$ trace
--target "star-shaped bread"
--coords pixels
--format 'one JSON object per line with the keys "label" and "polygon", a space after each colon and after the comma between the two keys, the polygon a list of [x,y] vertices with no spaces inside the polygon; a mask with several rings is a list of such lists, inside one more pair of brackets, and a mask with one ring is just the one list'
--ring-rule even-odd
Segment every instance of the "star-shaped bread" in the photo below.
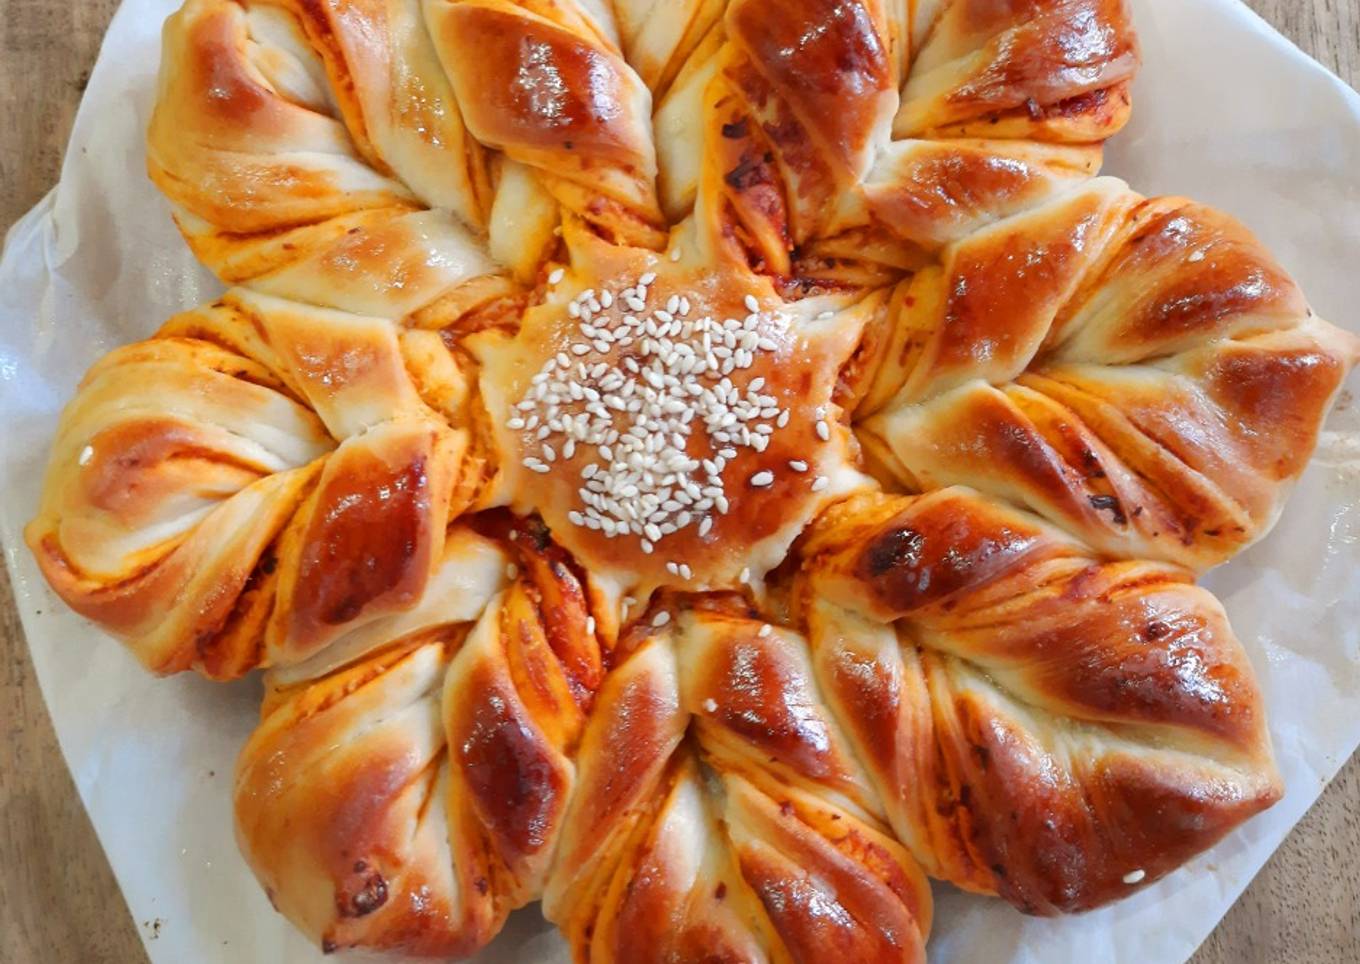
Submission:
{"label": "star-shaped bread", "polygon": [[242,753],[235,780],[236,839],[274,906],[320,946],[466,956],[492,941],[512,910],[539,899],[580,960],[920,960],[926,952],[933,877],[1040,914],[1087,910],[1162,878],[1280,796],[1255,675],[1219,604],[1194,578],[1269,531],[1357,352],[1357,340],[1316,317],[1295,284],[1243,225],[1185,198],[1147,198],[1099,172],[1102,143],[1126,122],[1138,46],[1120,0],[384,0],[190,0],[168,21],[147,162],[190,246],[230,288],[93,366],[62,416],[30,545],[51,584],[72,607],[124,639],[148,669],[228,679],[267,669],[262,721]]}

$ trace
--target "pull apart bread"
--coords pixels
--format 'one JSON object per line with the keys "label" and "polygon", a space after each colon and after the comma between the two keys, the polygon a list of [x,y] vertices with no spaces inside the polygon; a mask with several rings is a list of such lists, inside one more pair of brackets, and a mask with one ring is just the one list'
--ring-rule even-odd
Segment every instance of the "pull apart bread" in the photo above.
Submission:
{"label": "pull apart bread", "polygon": [[1145,198],[1099,170],[1103,142],[1127,120],[1139,49],[1119,0],[191,0],[168,21],[147,162],[190,246],[230,289],[94,365],[62,417],[29,547],[69,606],[122,638],[149,670],[229,679],[267,669],[263,715],[235,774],[236,834],[275,907],[321,946],[458,957],[490,943],[512,910],[538,899],[582,961],[913,961],[925,958],[933,877],[1042,915],[1088,910],[1156,881],[1280,796],[1259,689],[1220,604],[1194,580],[1269,530],[1358,351],[1357,340],[1316,317],[1293,282],[1243,225],[1182,197]]}

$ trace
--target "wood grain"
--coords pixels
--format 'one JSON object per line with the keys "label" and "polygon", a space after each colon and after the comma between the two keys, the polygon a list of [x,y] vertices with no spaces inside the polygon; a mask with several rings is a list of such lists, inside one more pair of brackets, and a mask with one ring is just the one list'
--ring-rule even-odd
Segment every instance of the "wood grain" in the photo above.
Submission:
{"label": "wood grain", "polygon": [[[63,762],[33,674],[6,575],[0,570],[0,836],[0,962],[59,964],[135,964],[146,960],[135,928],[153,924],[131,920]],[[1351,760],[1193,959],[1196,964],[1250,964],[1284,961],[1300,964],[1360,961],[1360,791],[1360,759]],[[90,0],[65,4],[36,0],[0,0],[0,228],[6,227],[54,184],[74,113],[105,28],[116,6],[115,0]],[[1360,0],[1250,0],[1250,5],[1302,47],[1353,85],[1360,81]]]}
{"label": "wood grain", "polygon": [[[137,932],[60,754],[27,651],[4,566],[0,564],[0,962],[67,964],[135,964],[146,960]],[[74,114],[116,0],[84,0],[78,3],[52,3],[47,0],[0,0],[0,229],[5,229],[55,183]]]}

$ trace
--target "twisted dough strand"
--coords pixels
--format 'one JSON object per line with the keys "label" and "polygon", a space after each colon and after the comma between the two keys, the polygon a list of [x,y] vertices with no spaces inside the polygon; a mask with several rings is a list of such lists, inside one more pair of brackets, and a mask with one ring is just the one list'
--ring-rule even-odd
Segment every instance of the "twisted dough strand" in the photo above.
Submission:
{"label": "twisted dough strand", "polygon": [[[237,289],[96,365],[63,417],[40,513],[27,534],[49,580],[72,605],[125,637],[148,667],[226,678],[269,666],[264,718],[237,769],[240,847],[281,911],[321,945],[467,955],[491,940],[510,911],[540,895],[580,957],[627,962],[676,958],[920,960],[931,916],[925,871],[1040,914],[1090,908],[1165,874],[1279,795],[1255,683],[1219,606],[1190,579],[1268,528],[1357,346],[1311,315],[1294,285],[1239,225],[1179,198],[1146,200],[1097,174],[1103,140],[1123,125],[1138,51],[1119,0],[677,0],[190,1],[170,22],[147,164],[198,257]],[[729,577],[708,580],[698,554],[654,559],[689,592],[627,599],[628,555],[577,543],[573,561],[537,522],[513,523],[499,509],[528,490],[507,453],[509,385],[544,361],[526,328],[552,343],[569,300],[595,332],[652,283],[657,306],[634,340],[655,345],[690,308],[725,319],[702,348],[728,367],[713,393],[730,409],[742,395],[734,354],[762,347],[742,317],[769,303],[794,321],[777,363],[743,372],[775,393],[768,418],[791,433],[735,463],[748,502],[698,534],[731,555]],[[746,531],[776,532],[781,553],[807,519],[773,496],[799,485],[828,505],[854,484],[866,490],[826,512],[760,591],[765,556],[738,558]],[[642,412],[638,382],[573,360],[597,345],[553,345],[567,396]],[[881,494],[849,470],[859,444],[881,480],[921,495]],[[574,457],[521,418],[549,474]],[[826,474],[796,438],[833,443],[839,471]],[[790,625],[768,628],[750,605],[755,597]]]}
{"label": "twisted dough strand", "polygon": [[981,137],[1067,143],[1098,143],[1122,128],[1130,109],[1128,89],[1140,57],[1127,5],[1121,0],[965,0],[939,2],[914,3],[911,70],[893,126],[894,137]]}
{"label": "twisted dough strand", "polygon": [[530,526],[500,532],[496,541],[457,526],[437,578],[444,581],[473,566],[488,573],[479,597],[457,612],[428,595],[419,607],[384,626],[361,660],[315,678],[273,677],[261,724],[242,752],[236,772],[237,837],[244,854],[280,911],[327,950],[356,946],[430,956],[468,956],[495,936],[510,911],[539,896],[573,783],[572,756],[603,670],[581,582],[543,530]]}
{"label": "twisted dough strand", "polygon": [[1024,512],[998,507],[961,488],[916,497],[860,496],[828,512],[813,528],[804,550],[804,609],[819,675],[830,702],[879,788],[894,828],[928,872],[980,893],[999,894],[1030,914],[1087,910],[1171,871],[1281,795],[1253,672],[1217,601],[1178,567],[1153,562],[1105,562]]}
{"label": "twisted dough strand", "polygon": [[725,22],[727,40],[705,96],[705,165],[701,180],[706,209],[702,214],[712,230],[732,231],[756,265],[778,276],[791,274],[791,250],[821,232],[841,194],[863,178],[878,142],[887,140],[887,126],[897,102],[885,14],[878,3],[834,4],[812,0],[776,5],[749,0],[736,0],[727,7]]}
{"label": "twisted dough strand", "polygon": [[655,195],[656,159],[652,141],[650,92],[620,54],[608,28],[577,3],[512,3],[507,0],[429,0],[425,9],[446,69],[477,139],[532,170],[540,185],[561,204],[614,242],[656,248],[664,242],[664,222]]}
{"label": "twisted dough strand", "polygon": [[173,203],[177,222],[197,256],[227,283],[246,283],[291,300],[392,317],[414,310],[461,282],[493,269],[472,241],[491,202],[485,151],[467,134],[414,0],[375,5],[236,3],[229,0],[192,0],[166,22],[157,102],[148,132],[148,172]]}
{"label": "twisted dough strand", "polygon": [[1102,551],[1128,558],[1164,559],[1201,570],[1226,559],[1269,529],[1314,446],[1321,421],[1360,350],[1358,339],[1317,319],[1293,281],[1244,227],[1222,214],[1180,198],[1145,199],[1110,177],[1046,196],[1039,204],[972,232],[944,248],[940,266],[917,273],[884,315],[885,331],[870,336],[862,372],[876,371],[858,385],[861,438],[886,470],[913,489],[965,483],[1040,513]]}
{"label": "twisted dough strand", "polygon": [[[916,243],[939,231],[920,214],[949,217],[973,207],[978,215],[1010,206],[1024,182],[1041,184],[1050,176],[1091,175],[1099,166],[1100,144],[1124,125],[1129,109],[1127,86],[1139,60],[1128,14],[1120,0],[1062,0],[1002,4],[960,0],[951,4],[831,4],[821,0],[779,5],[737,1],[726,8],[726,39],[706,96],[705,189],[709,223],[734,232],[754,263],[777,275],[795,274],[830,284],[878,284],[916,265],[883,236]],[[941,204],[962,182],[979,192]]]}
{"label": "twisted dough strand", "polygon": [[910,858],[883,830],[876,802],[834,719],[822,707],[802,639],[783,629],[772,629],[731,600],[699,602],[662,631],[633,641],[631,653],[608,677],[581,746],[579,779],[544,899],[545,914],[563,928],[578,959],[599,962],[696,959],[921,961],[931,913],[930,889]]}
{"label": "twisted dough strand", "polygon": [[432,332],[400,332],[388,321],[302,306],[237,289],[211,305],[175,317],[157,337],[115,352],[91,370],[63,418],[40,511],[25,534],[47,578],[72,607],[123,635],[146,666],[162,674],[193,668],[218,679],[238,676],[259,665],[296,663],[325,648],[355,625],[417,604],[441,555],[447,523],[471,500],[480,479],[480,459],[469,454],[467,421],[455,426],[426,404],[420,391],[431,380],[447,386],[450,372],[428,366],[455,364],[446,350],[418,351]]}

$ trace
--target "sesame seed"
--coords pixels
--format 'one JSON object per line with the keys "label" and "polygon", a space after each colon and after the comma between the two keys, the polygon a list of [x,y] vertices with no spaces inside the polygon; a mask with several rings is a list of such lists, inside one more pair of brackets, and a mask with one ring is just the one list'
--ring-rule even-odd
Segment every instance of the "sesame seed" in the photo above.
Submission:
{"label": "sesame seed", "polygon": [[706,698],[703,703],[703,709],[708,713],[715,713],[718,708],[717,702],[712,698]]}
{"label": "sesame seed", "polygon": [[549,274],[547,280],[549,285],[556,285],[563,279],[565,272],[563,268],[558,267]]}
{"label": "sesame seed", "polygon": [[[508,429],[530,433],[542,450],[522,460],[529,470],[546,475],[552,463],[571,460],[579,469],[578,505],[566,513],[569,523],[615,537],[637,537],[643,553],[651,553],[662,539],[697,524],[701,538],[714,530],[713,510],[722,515],[731,510],[723,475],[741,448],[764,452],[776,430],[790,424],[790,413],[774,396],[761,394],[767,381],[760,376],[743,385],[737,372],[752,368],[759,353],[789,330],[789,318],[777,312],[761,313],[754,295],[743,299],[751,313],[744,318],[690,317],[690,298],[678,292],[665,295],[664,306],[648,309],[649,286],[657,279],[654,271],[619,289],[583,291],[567,304],[567,314],[577,322],[558,351],[541,368],[505,423]],[[706,439],[714,454],[709,459],[690,455],[690,442]],[[756,488],[773,484],[775,473],[766,469],[748,478]],[[692,579],[689,567],[676,561],[670,571]]]}
{"label": "sesame seed", "polygon": [[788,464],[792,470],[799,473],[805,473],[808,469],[808,463],[801,460],[790,460]]}
{"label": "sesame seed", "polygon": [[680,260],[681,254],[680,249],[676,248],[672,248],[669,254],[670,261],[677,262]]}
{"label": "sesame seed", "polygon": [[587,616],[585,627],[587,633],[593,635],[596,630],[596,619],[592,616]]}
{"label": "sesame seed", "polygon": [[507,579],[513,581],[517,579],[519,574],[519,568],[514,562],[510,562],[505,567],[505,574]]}
{"label": "sesame seed", "polygon": [[771,635],[772,629],[770,625],[767,623],[762,625],[758,631],[757,636],[764,638]]}
{"label": "sesame seed", "polygon": [[1123,882],[1131,885],[1139,883],[1144,879],[1146,875],[1144,870],[1140,868],[1132,871],[1123,876]]}
{"label": "sesame seed", "polygon": [[670,621],[671,617],[670,613],[663,610],[655,615],[651,621],[651,625],[656,629],[665,625]]}
{"label": "sesame seed", "polygon": [[759,304],[757,300],[753,295],[748,293],[744,298],[744,305],[749,312],[755,313],[759,311]]}
{"label": "sesame seed", "polygon": [[85,466],[92,460],[95,453],[93,446],[87,445],[82,448],[78,458],[78,465]]}
{"label": "sesame seed", "polygon": [[829,483],[829,479],[824,476],[817,476],[812,483],[811,490],[814,492],[819,492],[825,489]]}
{"label": "sesame seed", "polygon": [[826,422],[824,420],[816,422],[816,432],[819,438],[823,441],[829,441],[830,437],[830,429]]}
{"label": "sesame seed", "polygon": [[739,576],[739,582],[744,584],[749,583],[751,574],[749,567],[743,568]]}

